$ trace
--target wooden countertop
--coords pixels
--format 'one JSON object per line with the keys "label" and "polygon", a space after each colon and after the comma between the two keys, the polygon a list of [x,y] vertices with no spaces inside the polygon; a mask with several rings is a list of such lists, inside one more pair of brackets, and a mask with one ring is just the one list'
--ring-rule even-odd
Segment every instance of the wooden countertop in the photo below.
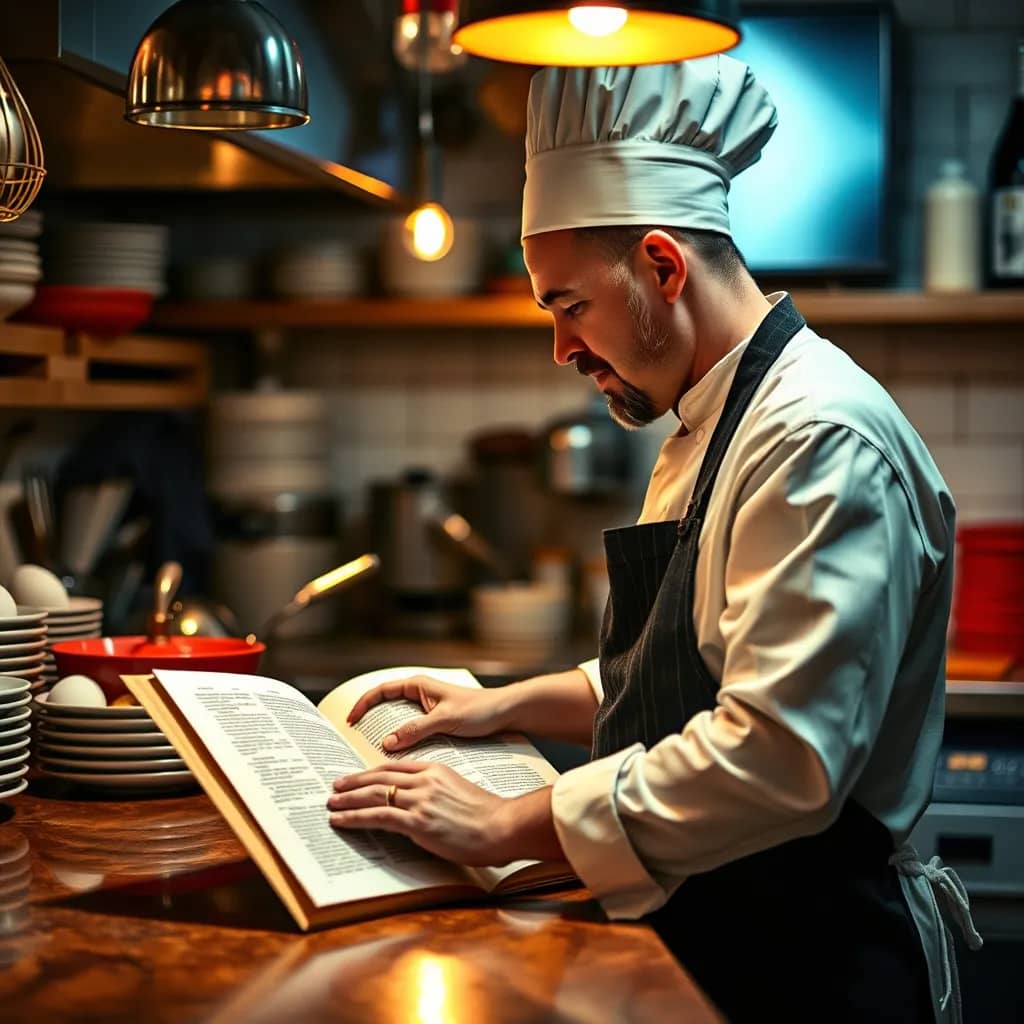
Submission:
{"label": "wooden countertop", "polygon": [[579,891],[494,903],[404,914],[303,936],[204,794],[122,800],[96,798],[54,780],[35,779],[27,791],[0,804],[0,1015],[8,1024],[73,1021],[133,1022],[287,1022],[350,1021],[371,1024],[501,1024],[514,1022],[683,1020],[697,1024],[721,1019],[647,926],[606,922],[595,902]]}

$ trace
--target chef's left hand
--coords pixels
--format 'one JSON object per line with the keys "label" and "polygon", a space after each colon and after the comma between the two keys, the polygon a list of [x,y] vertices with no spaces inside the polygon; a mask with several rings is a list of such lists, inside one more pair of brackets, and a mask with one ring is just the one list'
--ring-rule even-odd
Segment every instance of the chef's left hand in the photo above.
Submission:
{"label": "chef's left hand", "polygon": [[423,848],[445,859],[472,866],[497,866],[516,859],[505,832],[503,811],[511,801],[493,794],[467,781],[447,766],[435,763],[399,761],[336,779],[327,805],[331,825],[338,828],[382,829],[404,835]]}

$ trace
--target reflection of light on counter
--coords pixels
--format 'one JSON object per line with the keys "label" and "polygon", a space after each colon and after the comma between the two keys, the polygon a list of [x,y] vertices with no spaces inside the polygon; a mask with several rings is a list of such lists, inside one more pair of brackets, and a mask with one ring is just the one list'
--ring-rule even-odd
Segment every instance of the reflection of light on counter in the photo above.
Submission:
{"label": "reflection of light on counter", "polygon": [[573,27],[584,34],[595,37],[601,37],[608,36],[618,31],[625,25],[628,15],[624,8],[584,5],[571,8],[568,12],[568,18]]}
{"label": "reflection of light on counter", "polygon": [[451,986],[447,977],[446,964],[441,958],[426,956],[418,962],[416,983],[417,991],[417,1020],[423,1024],[448,1024],[454,1020]]}

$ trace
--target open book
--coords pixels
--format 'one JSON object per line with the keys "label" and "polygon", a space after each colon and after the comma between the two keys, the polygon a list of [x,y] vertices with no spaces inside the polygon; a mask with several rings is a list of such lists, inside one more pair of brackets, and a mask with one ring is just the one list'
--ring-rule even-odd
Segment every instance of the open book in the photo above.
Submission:
{"label": "open book", "polygon": [[303,930],[316,927],[492,893],[518,892],[575,879],[566,863],[515,862],[496,869],[458,866],[429,854],[404,837],[380,831],[336,830],[329,825],[326,801],[336,777],[400,759],[440,762],[493,793],[512,798],[553,782],[559,774],[525,738],[511,734],[472,740],[444,736],[432,737],[399,754],[384,753],[380,742],[402,723],[424,712],[414,701],[388,701],[371,708],[354,726],[347,723],[348,713],[362,694],[383,682],[423,673],[456,685],[480,686],[466,670],[407,667],[383,670],[356,677],[338,686],[316,706],[292,686],[260,676],[155,669],[154,676],[126,676],[122,679],[178,751]]}

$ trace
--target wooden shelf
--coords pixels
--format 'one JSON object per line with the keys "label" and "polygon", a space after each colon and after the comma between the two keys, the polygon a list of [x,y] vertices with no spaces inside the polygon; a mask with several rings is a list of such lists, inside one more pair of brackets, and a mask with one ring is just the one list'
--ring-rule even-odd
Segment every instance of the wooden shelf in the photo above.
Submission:
{"label": "wooden shelf", "polygon": [[[415,328],[550,328],[550,317],[526,294],[496,294],[434,299],[387,299],[263,301],[256,300],[166,303],[157,307],[150,324],[161,329],[216,332],[279,329],[350,328],[372,329]],[[848,290],[793,291],[794,301],[812,326],[841,325],[1024,324],[1024,292],[1017,291],[935,295],[905,291]]]}
{"label": "wooden shelf", "polygon": [[208,352],[202,343],[177,339],[125,336],[111,339],[82,334],[67,334],[60,328],[36,325],[0,323],[0,405],[9,408],[96,408],[111,409],[192,407],[206,401],[209,383]]}

